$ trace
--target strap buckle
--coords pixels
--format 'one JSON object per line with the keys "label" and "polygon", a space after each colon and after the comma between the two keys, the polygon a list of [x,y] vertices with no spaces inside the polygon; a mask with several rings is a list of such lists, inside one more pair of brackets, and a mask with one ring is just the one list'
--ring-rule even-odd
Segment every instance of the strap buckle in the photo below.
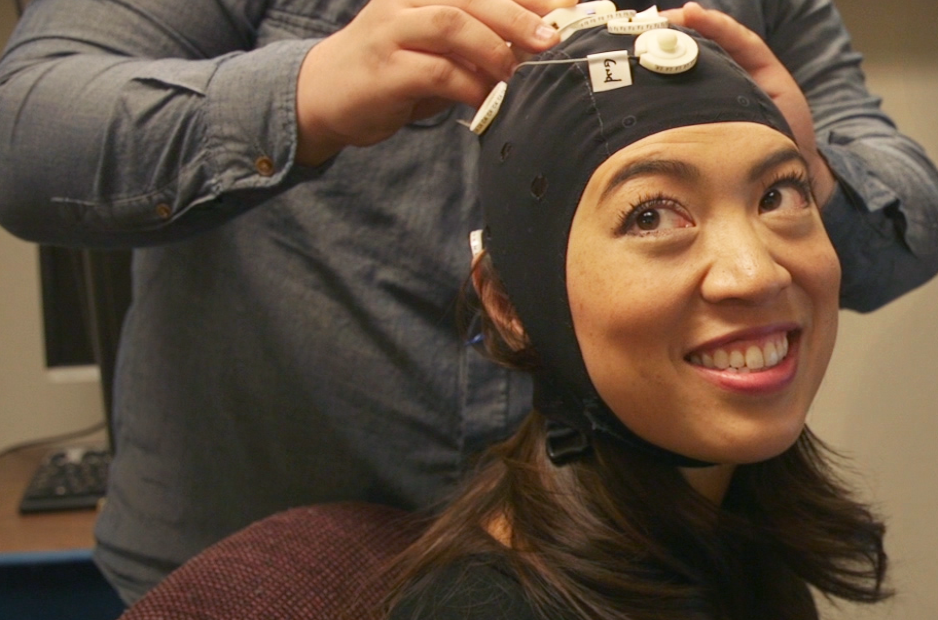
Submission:
{"label": "strap buckle", "polygon": [[557,466],[561,466],[586,454],[591,450],[591,443],[589,437],[583,432],[558,422],[548,421],[546,432],[546,445],[547,453],[552,463]]}

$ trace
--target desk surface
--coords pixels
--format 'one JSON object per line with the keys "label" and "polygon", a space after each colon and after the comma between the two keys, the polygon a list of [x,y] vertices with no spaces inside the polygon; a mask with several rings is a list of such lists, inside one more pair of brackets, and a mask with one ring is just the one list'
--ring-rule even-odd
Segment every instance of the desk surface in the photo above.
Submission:
{"label": "desk surface", "polygon": [[19,515],[18,506],[23,493],[42,458],[50,451],[50,447],[39,447],[16,452],[0,458],[0,553],[20,553],[60,551],[78,549],[89,549],[94,545],[93,528],[97,513],[93,510],[83,510]]}

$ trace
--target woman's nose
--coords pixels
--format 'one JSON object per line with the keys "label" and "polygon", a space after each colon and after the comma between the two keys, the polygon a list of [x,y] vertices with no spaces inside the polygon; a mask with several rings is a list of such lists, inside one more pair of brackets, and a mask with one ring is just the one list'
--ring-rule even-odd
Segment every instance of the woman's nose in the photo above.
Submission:
{"label": "woman's nose", "polygon": [[701,284],[701,295],[711,303],[737,302],[759,304],[772,299],[792,283],[792,275],[777,259],[771,250],[770,244],[751,224],[740,222],[726,227],[717,234],[713,235],[707,249],[709,256],[708,267]]}

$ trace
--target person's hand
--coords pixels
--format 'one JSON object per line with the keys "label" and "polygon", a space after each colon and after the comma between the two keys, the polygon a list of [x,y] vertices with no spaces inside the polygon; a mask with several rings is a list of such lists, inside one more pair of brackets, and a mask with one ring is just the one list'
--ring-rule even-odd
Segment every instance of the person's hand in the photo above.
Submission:
{"label": "person's hand", "polygon": [[661,12],[672,23],[693,29],[720,45],[754,80],[772,99],[782,112],[792,129],[799,147],[809,164],[816,200],[820,206],[825,205],[833,193],[836,186],[836,180],[826,162],[817,149],[813,119],[806,99],[799,86],[788,71],[759,36],[729,16],[719,11],[705,9],[695,2],[689,2],[681,8]]}
{"label": "person's hand", "polygon": [[297,160],[310,166],[321,163],[347,145],[368,146],[388,138],[406,123],[433,115],[458,101],[478,108],[497,81],[509,79],[522,54],[544,51],[559,41],[557,32],[538,17],[558,7],[574,5],[574,0],[371,0],[346,27],[327,38],[311,49],[300,70],[297,99],[297,120],[300,133]]}

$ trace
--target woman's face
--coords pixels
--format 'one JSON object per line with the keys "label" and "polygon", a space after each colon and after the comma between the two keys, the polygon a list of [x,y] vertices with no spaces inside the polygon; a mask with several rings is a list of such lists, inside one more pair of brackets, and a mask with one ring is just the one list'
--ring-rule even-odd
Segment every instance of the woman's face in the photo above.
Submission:
{"label": "woman's face", "polygon": [[572,223],[567,256],[567,286],[575,330],[590,377],[604,401],[632,431],[657,446],[709,462],[744,463],[768,459],[787,449],[798,437],[833,350],[837,326],[840,268],[809,190],[807,170],[792,140],[760,124],[736,122],[677,128],[652,135],[617,152],[595,171],[585,190]]}

